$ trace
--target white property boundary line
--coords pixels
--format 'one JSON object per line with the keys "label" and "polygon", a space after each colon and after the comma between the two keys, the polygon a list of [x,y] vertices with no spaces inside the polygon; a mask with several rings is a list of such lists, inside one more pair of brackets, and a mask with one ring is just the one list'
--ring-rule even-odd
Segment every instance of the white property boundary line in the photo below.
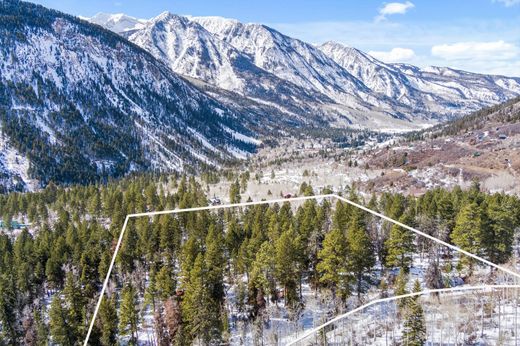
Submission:
{"label": "white property boundary line", "polygon": [[478,286],[464,286],[448,288],[426,290],[418,292],[415,292],[397,296],[374,300],[366,304],[338,316],[319,326],[309,330],[299,337],[289,342],[287,346],[293,345],[311,336],[320,330],[334,323],[355,313],[363,310],[371,306],[386,302],[397,300],[405,298],[437,293],[446,293],[458,291],[464,291],[494,289],[520,288],[520,285],[482,285]]}
{"label": "white property boundary line", "polygon": [[163,215],[168,214],[175,214],[189,212],[210,210],[225,209],[258,205],[301,201],[322,199],[329,198],[334,198],[356,207],[381,218],[445,246],[456,251],[464,254],[486,264],[520,279],[520,273],[510,270],[464,250],[425,233],[402,223],[357,203],[335,194],[322,194],[324,195],[307,196],[267,200],[251,202],[236,203],[232,204],[179,209],[160,211],[129,214],[126,217],[108,270],[106,275],[100,295],[93,314],[83,346],[87,346],[95,321],[99,309],[108,284],[109,279],[115,262],[116,257],[119,251],[129,219],[138,217]]}

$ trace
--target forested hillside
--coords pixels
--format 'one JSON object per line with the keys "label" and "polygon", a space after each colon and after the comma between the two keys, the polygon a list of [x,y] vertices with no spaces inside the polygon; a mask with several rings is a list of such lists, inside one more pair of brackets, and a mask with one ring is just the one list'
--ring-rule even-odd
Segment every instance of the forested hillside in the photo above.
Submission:
{"label": "forested hillside", "polygon": [[[130,222],[90,341],[91,345],[113,345],[117,340],[132,344],[143,343],[150,339],[157,345],[185,345],[195,341],[206,344],[254,339],[271,343],[287,335],[293,323],[300,324],[314,296],[325,298],[318,308],[331,314],[356,306],[367,295],[406,291],[414,281],[418,258],[425,264],[425,274],[416,285],[431,288],[447,287],[468,282],[495,280],[497,273],[480,270],[480,265],[398,227],[379,220],[346,204],[324,200],[295,205],[262,205],[216,212],[200,212],[135,219]],[[6,226],[13,220],[31,222],[28,229],[0,230],[0,338],[4,344],[45,345],[50,342],[60,345],[73,345],[82,341],[125,217],[128,213],[208,205],[203,186],[192,177],[142,176],[108,184],[62,189],[51,185],[39,193],[14,193],[0,197],[0,212]],[[369,207],[497,263],[507,263],[517,256],[514,252],[520,218],[520,200],[513,196],[483,194],[476,183],[469,191],[433,189],[421,197],[408,197],[398,194],[375,195],[365,201],[352,189],[348,193],[349,199],[366,202]],[[247,174],[240,178],[228,176],[233,182],[229,197],[231,202],[238,202],[248,181]],[[275,328],[277,315],[288,322],[286,329]],[[300,195],[314,194],[311,186],[302,184]]]}
{"label": "forested hillside", "polygon": [[494,123],[503,124],[514,124],[520,122],[520,96],[494,106],[484,108],[455,120],[450,121],[446,123],[438,125],[432,128],[421,131],[417,133],[411,133],[408,137],[412,139],[436,138],[439,137],[452,136],[473,131],[482,130]]}
{"label": "forested hillside", "polygon": [[[38,181],[41,187],[51,181],[67,184],[101,181],[136,171],[197,171],[207,166],[217,166],[231,160],[244,157],[255,151],[257,141],[249,137],[254,135],[247,127],[249,113],[238,114],[195,88],[145,51],[112,32],[69,15],[26,2],[9,0],[0,2],[0,126],[2,149],[0,156],[0,173],[7,176],[3,191],[14,187],[24,189],[29,177]],[[13,160],[3,156],[6,151],[15,152],[16,161],[27,160],[29,166],[18,169]]]}

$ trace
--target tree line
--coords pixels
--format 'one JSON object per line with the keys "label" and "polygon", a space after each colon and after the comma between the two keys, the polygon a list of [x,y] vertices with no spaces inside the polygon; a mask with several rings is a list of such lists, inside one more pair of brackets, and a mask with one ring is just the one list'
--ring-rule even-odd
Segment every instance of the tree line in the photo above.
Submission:
{"label": "tree line", "polygon": [[[476,264],[406,230],[342,202],[308,200],[296,208],[290,204],[261,205],[211,212],[207,211],[133,219],[129,222],[106,295],[103,300],[90,341],[94,345],[114,345],[122,338],[132,344],[137,343],[146,314],[153,316],[153,330],[158,345],[201,343],[212,344],[229,341],[232,325],[231,313],[239,312],[262,333],[262,321],[268,319],[267,306],[275,304],[285,307],[296,320],[305,303],[302,286],[308,284],[318,294],[329,294],[338,311],[354,304],[371,288],[378,287],[382,291],[393,290],[395,294],[406,291],[410,268],[417,256],[429,259],[424,284],[429,288],[449,287],[449,275],[455,271],[465,280],[472,277]],[[2,231],[0,240],[0,344],[46,345],[50,342],[61,345],[77,345],[84,337],[126,214],[144,211],[205,206],[208,201],[202,184],[192,177],[160,176],[149,175],[130,178],[108,184],[59,188],[52,184],[38,193],[16,193],[0,196],[0,214],[3,220],[22,219],[32,222],[31,231]],[[502,194],[485,195],[476,183],[469,189],[434,189],[419,197],[387,193],[365,199],[353,188],[346,192],[349,198],[400,221],[497,263],[505,263],[512,258],[515,232],[520,224],[520,199]],[[405,314],[409,333],[422,340],[420,307],[411,303]],[[238,179],[232,186],[229,197],[235,202],[240,201],[243,186]],[[314,195],[313,187],[304,183],[299,192],[303,195]],[[442,265],[440,258],[452,260],[455,266]],[[230,289],[235,293],[234,301],[229,300]]]}

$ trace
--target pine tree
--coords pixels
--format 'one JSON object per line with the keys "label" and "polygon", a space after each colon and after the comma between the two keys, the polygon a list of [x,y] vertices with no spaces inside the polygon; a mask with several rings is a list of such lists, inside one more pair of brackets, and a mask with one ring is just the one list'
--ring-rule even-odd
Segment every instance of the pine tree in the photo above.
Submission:
{"label": "pine tree", "polygon": [[205,266],[207,268],[206,283],[210,294],[213,299],[220,304],[223,300],[225,295],[224,288],[224,273],[226,265],[226,260],[224,257],[224,239],[221,228],[212,224],[209,228],[205,243],[206,241]]}
{"label": "pine tree", "polygon": [[177,219],[172,217],[169,215],[162,215],[159,217],[160,239],[159,245],[161,250],[166,257],[166,260],[173,262],[174,257],[176,253],[179,249],[181,241],[181,234],[178,221]]}
{"label": "pine tree", "polygon": [[[387,266],[394,266],[399,267],[408,272],[413,260],[412,256],[415,249],[414,241],[415,235],[409,230],[394,224],[391,229],[389,237],[385,243],[385,247],[387,248],[386,263]],[[413,218],[410,213],[406,213],[398,220],[402,223],[409,226],[413,226]]]}
{"label": "pine tree", "polygon": [[277,279],[284,288],[284,297],[287,305],[294,307],[298,299],[296,291],[297,285],[296,279],[297,277],[297,255],[295,241],[296,237],[292,227],[282,233],[275,246],[275,270]]}
{"label": "pine tree", "polygon": [[84,303],[84,297],[82,293],[81,288],[77,283],[72,272],[68,272],[65,286],[63,292],[64,297],[67,308],[67,323],[70,335],[71,333],[75,339],[79,339],[83,334],[82,325],[83,327]]}
{"label": "pine tree", "polygon": [[[408,299],[406,308],[404,325],[403,326],[403,344],[413,346],[423,346],[426,341],[426,323],[423,309],[419,301],[419,296]],[[420,284],[417,280],[414,286],[414,292],[420,292],[421,289]]]}
{"label": "pine tree", "polygon": [[129,222],[127,227],[125,233],[117,259],[118,262],[121,266],[122,271],[129,273],[134,269],[135,265],[135,261],[139,258],[137,250],[138,236],[135,225],[134,223]]}
{"label": "pine tree", "polygon": [[[457,215],[455,226],[451,235],[451,239],[455,245],[466,251],[467,251],[476,255],[480,255],[482,247],[482,211],[480,207],[476,202],[472,202],[463,207]],[[465,264],[469,264],[471,271],[473,262],[468,256],[463,256],[461,259],[461,263]]]}
{"label": "pine tree", "polygon": [[352,218],[348,229],[346,238],[348,253],[347,257],[349,270],[353,272],[357,282],[357,294],[359,299],[361,294],[363,276],[375,265],[374,249],[370,238],[366,230],[366,225],[363,212],[356,208],[352,213]]}
{"label": "pine tree", "polygon": [[237,180],[233,183],[231,184],[229,193],[230,199],[230,203],[234,204],[235,203],[240,203],[241,199],[240,190],[240,183],[237,178]]}
{"label": "pine tree", "polygon": [[330,288],[334,298],[338,290],[342,299],[346,299],[350,293],[349,284],[349,279],[346,272],[347,252],[347,243],[343,232],[336,228],[335,228],[326,234],[323,243],[323,249],[317,254],[320,261],[317,266],[317,270],[320,275],[319,281],[327,287]]}
{"label": "pine tree", "polygon": [[39,346],[44,346],[48,345],[49,332],[49,328],[45,322],[45,306],[42,305],[41,309],[35,309],[34,314],[34,320],[36,331],[37,337],[35,345]]}
{"label": "pine tree", "polygon": [[347,228],[348,227],[350,214],[349,215],[350,208],[347,207],[343,202],[339,201],[336,203],[336,207],[335,212],[333,218],[333,227],[344,232]]}
{"label": "pine tree", "polygon": [[16,288],[13,276],[8,271],[5,275],[0,275],[0,320],[2,328],[0,330],[0,340],[5,340],[9,344],[16,344],[18,336],[17,324],[16,320],[18,315],[17,311],[16,296]]}
{"label": "pine tree", "polygon": [[118,322],[116,304],[115,296],[111,298],[105,297],[102,300],[99,310],[96,322],[98,327],[100,331],[100,339],[101,345],[106,346],[111,346],[117,344],[117,332]]}
{"label": "pine tree", "polygon": [[[266,240],[261,246],[256,255],[255,260],[252,265],[250,278],[251,294],[252,298],[249,300],[254,301],[254,309],[256,313],[259,307],[255,305],[257,300],[252,297],[256,297],[257,291],[261,290],[265,296],[269,293],[276,295],[275,268],[275,261],[272,260],[275,258],[275,250],[274,245],[270,242]],[[244,304],[238,298],[240,306]]]}
{"label": "pine tree", "polygon": [[51,306],[49,312],[49,316],[50,322],[49,322],[52,341],[57,344],[63,346],[72,346],[75,344],[75,340],[73,330],[69,328],[68,313],[67,309],[64,307],[64,303],[59,295],[55,295],[51,303]]}
{"label": "pine tree", "polygon": [[137,297],[137,293],[135,289],[131,284],[127,284],[123,289],[121,295],[121,302],[119,314],[119,330],[121,335],[130,335],[130,344],[137,345],[138,331],[139,315],[137,307],[138,305]]}
{"label": "pine tree", "polygon": [[192,267],[189,276],[189,280],[185,288],[185,293],[183,303],[183,312],[185,316],[189,332],[192,339],[198,338],[199,342],[207,344],[217,339],[221,329],[219,312],[220,306],[211,300],[205,281],[206,273],[205,263],[203,254],[198,254]]}
{"label": "pine tree", "polygon": [[163,266],[157,273],[155,278],[156,294],[161,300],[165,300],[172,296],[175,292],[176,285],[175,276],[173,271],[168,264],[168,266]]}
{"label": "pine tree", "polygon": [[482,244],[486,255],[492,263],[504,263],[508,261],[512,254],[514,240],[515,218],[515,213],[513,204],[504,196],[496,195],[489,199],[487,207],[487,213],[489,220],[487,227],[484,228]]}
{"label": "pine tree", "polygon": [[[397,277],[395,285],[395,293],[394,291],[395,296],[397,296],[406,295],[408,292],[406,288],[407,283],[408,281],[408,277],[407,273],[403,270],[401,269]],[[406,306],[407,302],[407,298],[401,298],[402,299],[399,299],[397,305],[398,303],[399,308],[402,309]]]}

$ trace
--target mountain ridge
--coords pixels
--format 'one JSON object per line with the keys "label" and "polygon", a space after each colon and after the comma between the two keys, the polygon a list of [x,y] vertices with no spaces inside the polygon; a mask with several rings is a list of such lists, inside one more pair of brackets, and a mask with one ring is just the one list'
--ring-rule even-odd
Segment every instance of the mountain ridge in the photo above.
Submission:
{"label": "mountain ridge", "polygon": [[[520,78],[482,75],[462,71],[455,73],[453,69],[435,67],[421,68],[411,65],[384,63],[357,49],[330,41],[318,46],[313,46],[301,40],[292,38],[266,25],[253,23],[242,23],[237,20],[214,16],[204,17],[173,15],[167,11],[156,17],[149,19],[149,24],[159,17],[173,16],[199,24],[212,35],[212,42],[218,41],[223,42],[245,56],[260,69],[288,82],[300,89],[310,90],[334,101],[314,104],[307,107],[334,126],[345,126],[358,125],[369,128],[401,122],[396,128],[408,125],[411,130],[413,123],[431,123],[452,119],[490,105],[502,102],[520,93]],[[149,50],[150,42],[165,44],[156,38],[144,41],[139,29],[120,33],[135,43]],[[236,91],[248,97],[257,97],[240,88],[240,83],[227,85],[202,77],[205,82],[229,90]],[[170,65],[175,72],[199,78],[183,69]],[[177,62],[185,58],[174,55],[170,60]],[[193,65],[193,56],[185,61]],[[209,58],[209,63],[216,61]],[[254,84],[254,78],[249,83]]]}
{"label": "mountain ridge", "polygon": [[[124,175],[133,171],[173,171],[198,170],[206,166],[219,166],[224,161],[243,157],[254,151],[257,142],[252,138],[254,134],[243,125],[249,123],[245,114],[237,114],[180,77],[146,51],[116,34],[72,16],[29,3],[11,0],[0,3],[1,58],[0,67],[0,126],[6,151],[15,152],[11,161],[5,159],[0,168],[5,187],[24,186],[23,177],[37,179],[42,186],[51,181],[66,183],[83,183]],[[13,161],[28,161],[24,172],[17,171],[21,166],[13,165]]]}

